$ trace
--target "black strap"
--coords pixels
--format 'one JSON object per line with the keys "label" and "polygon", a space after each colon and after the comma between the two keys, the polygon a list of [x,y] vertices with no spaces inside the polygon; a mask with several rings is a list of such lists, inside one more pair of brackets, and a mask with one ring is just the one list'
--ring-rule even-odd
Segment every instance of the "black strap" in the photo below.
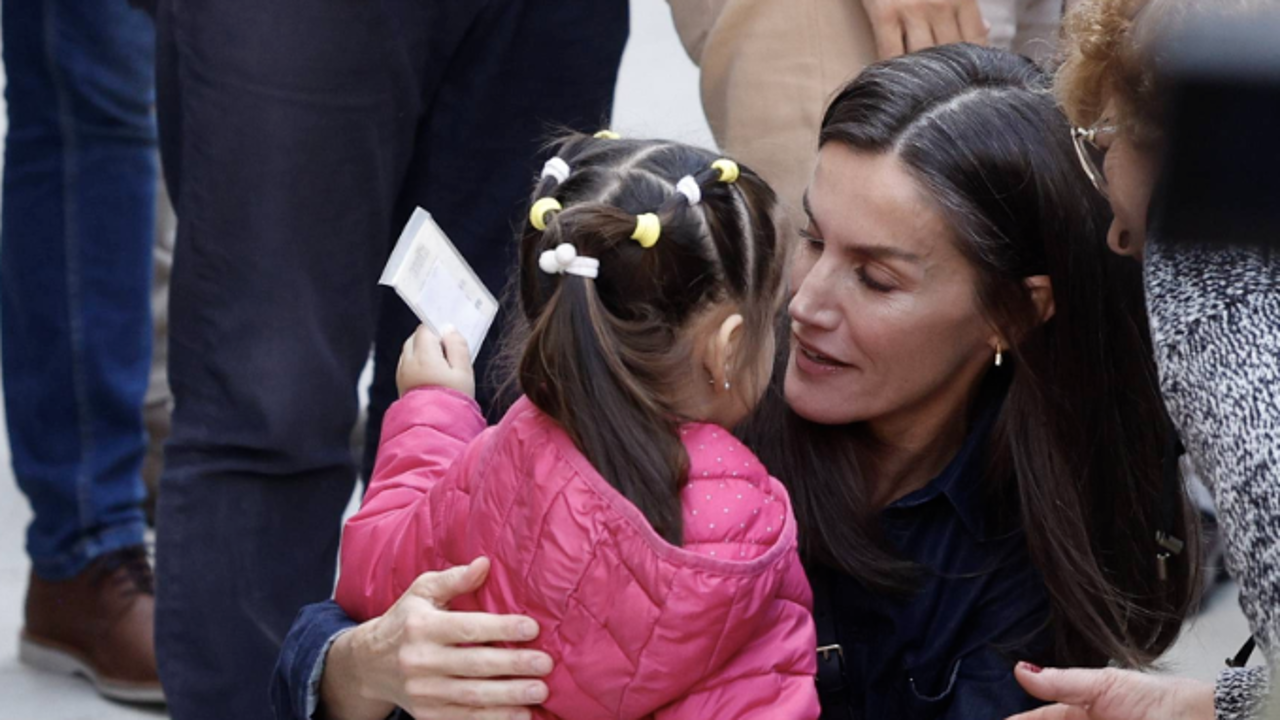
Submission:
{"label": "black strap", "polygon": [[1178,537],[1175,533],[1184,495],[1184,490],[1181,475],[1179,471],[1179,461],[1185,451],[1174,425],[1166,410],[1165,421],[1167,431],[1162,465],[1163,483],[1161,502],[1161,529],[1156,531],[1158,576],[1161,581],[1168,580],[1168,562],[1170,557],[1180,555],[1184,548],[1184,539]]}
{"label": "black strap", "polygon": [[830,569],[814,566],[809,572],[814,596],[814,615],[818,641],[816,682],[824,720],[853,718],[852,698],[843,649],[840,642],[830,580]]}
{"label": "black strap", "polygon": [[1256,642],[1255,638],[1251,636],[1237,654],[1232,658],[1228,658],[1226,662],[1228,667],[1233,668],[1244,668],[1247,664],[1256,646]]}

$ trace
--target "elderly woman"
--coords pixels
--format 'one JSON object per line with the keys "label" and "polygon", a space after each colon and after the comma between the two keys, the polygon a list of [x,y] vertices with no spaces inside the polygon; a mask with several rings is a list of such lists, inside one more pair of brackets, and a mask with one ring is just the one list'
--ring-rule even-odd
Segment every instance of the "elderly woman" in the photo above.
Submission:
{"label": "elderly woman", "polygon": [[[1013,658],[1078,665],[1144,664],[1165,650],[1177,634],[1197,580],[1187,554],[1161,562],[1160,532],[1194,542],[1176,493],[1172,519],[1159,513],[1167,436],[1147,336],[1138,268],[1098,244],[1108,213],[1077,166],[1067,124],[1033,63],[1006,52],[956,44],[873,65],[836,97],[824,117],[817,167],[806,196],[807,221],[791,267],[789,315],[774,393],[744,435],[793,496],[819,627],[819,689],[825,718],[998,718],[1037,705],[1014,681]],[[548,690],[531,677],[546,674],[556,658],[538,652],[531,620],[447,612],[446,602],[483,582],[484,562],[424,577],[385,616],[355,627],[332,603],[304,609],[285,645],[272,693],[278,717],[379,720],[399,706],[419,719],[519,717],[517,706],[541,703]],[[777,717],[765,706],[751,717]]]}
{"label": "elderly woman", "polygon": [[[1272,668],[1280,664],[1280,402],[1280,258],[1259,250],[1163,243],[1158,230],[1148,233],[1148,205],[1160,171],[1162,93],[1156,78],[1160,68],[1155,45],[1200,11],[1244,12],[1265,3],[1241,0],[1087,0],[1068,20],[1067,60],[1057,80],[1061,98],[1075,125],[1082,163],[1115,211],[1107,242],[1115,252],[1144,262],[1148,308],[1164,396],[1192,460],[1214,496],[1225,541],[1227,568],[1241,585],[1241,603],[1258,643]],[[1228,669],[1218,677],[1216,685],[1112,670],[1044,670],[1022,665],[1018,678],[1033,695],[1065,704],[1019,716],[1020,720],[1063,718],[1083,720],[1232,720],[1261,716],[1269,682],[1265,668]]]}

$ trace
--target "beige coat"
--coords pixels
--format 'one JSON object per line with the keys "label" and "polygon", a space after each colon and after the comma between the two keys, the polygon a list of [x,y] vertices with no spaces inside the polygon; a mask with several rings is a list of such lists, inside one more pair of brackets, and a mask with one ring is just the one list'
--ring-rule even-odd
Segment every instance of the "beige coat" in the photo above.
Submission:
{"label": "beige coat", "polygon": [[[701,94],[705,112],[717,143],[727,153],[749,165],[769,181],[793,210],[797,208],[812,171],[821,116],[830,97],[876,57],[875,39],[861,0],[669,0],[678,33],[692,60],[701,67]],[[1039,58],[1051,55],[1061,19],[1062,0],[979,0],[984,18],[990,25],[990,43]]]}

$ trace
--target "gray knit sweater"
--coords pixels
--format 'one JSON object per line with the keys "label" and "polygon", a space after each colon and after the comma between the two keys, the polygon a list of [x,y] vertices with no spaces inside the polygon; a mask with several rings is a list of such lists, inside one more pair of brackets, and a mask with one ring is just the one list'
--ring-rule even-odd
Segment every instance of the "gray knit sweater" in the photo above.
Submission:
{"label": "gray knit sweater", "polygon": [[[1272,668],[1280,668],[1280,254],[1255,251],[1168,246],[1157,241],[1149,243],[1145,269],[1148,308],[1163,394],[1190,458],[1213,495],[1226,547],[1227,568],[1241,587],[1241,604],[1257,641]],[[1217,681],[1216,704],[1219,720],[1240,720],[1262,717],[1271,677],[1264,667],[1224,671]]]}

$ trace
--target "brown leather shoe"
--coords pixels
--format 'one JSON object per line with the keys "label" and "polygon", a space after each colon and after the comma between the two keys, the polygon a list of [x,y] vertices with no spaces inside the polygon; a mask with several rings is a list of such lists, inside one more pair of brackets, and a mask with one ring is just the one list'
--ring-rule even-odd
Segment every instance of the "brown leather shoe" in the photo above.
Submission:
{"label": "brown leather shoe", "polygon": [[31,573],[26,603],[26,625],[21,634],[19,656],[23,663],[43,670],[68,675],[80,675],[90,680],[101,695],[120,701],[136,703],[164,703],[164,695],[158,678],[154,642],[154,579],[144,548],[140,546],[105,555],[69,581],[48,582]]}

